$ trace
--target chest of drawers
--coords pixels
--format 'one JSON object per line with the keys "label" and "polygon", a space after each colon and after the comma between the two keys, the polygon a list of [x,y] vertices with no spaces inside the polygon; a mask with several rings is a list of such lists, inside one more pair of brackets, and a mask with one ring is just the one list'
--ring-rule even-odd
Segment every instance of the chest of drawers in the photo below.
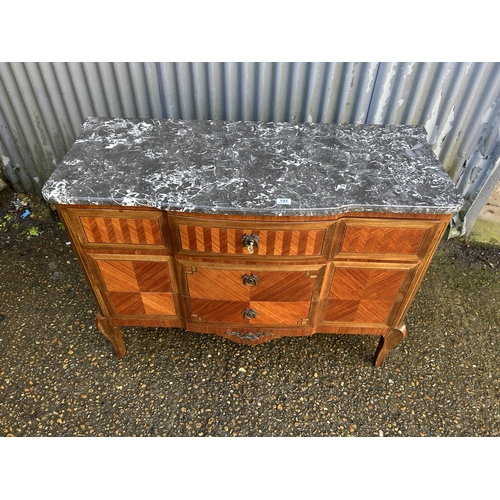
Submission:
{"label": "chest of drawers", "polygon": [[126,354],[119,326],[179,327],[193,332],[216,334],[241,343],[256,344],[285,336],[305,336],[320,333],[364,334],[381,336],[374,363],[381,368],[389,352],[405,335],[404,318],[438,244],[461,199],[424,140],[422,127],[342,126],[319,124],[272,124],[146,120],[89,119],[82,134],[44,188],[44,197],[57,206],[98,304],[97,324],[101,332],[111,341],[119,358]]}

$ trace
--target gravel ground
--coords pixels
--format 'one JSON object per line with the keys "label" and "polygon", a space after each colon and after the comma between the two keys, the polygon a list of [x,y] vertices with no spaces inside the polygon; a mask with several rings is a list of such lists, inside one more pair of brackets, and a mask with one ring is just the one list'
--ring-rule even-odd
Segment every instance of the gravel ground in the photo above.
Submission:
{"label": "gravel ground", "polygon": [[[370,336],[318,335],[308,338],[285,338],[254,346],[244,346],[216,336],[194,334],[178,329],[122,328],[128,352],[123,360],[116,359],[110,344],[99,332],[94,323],[96,305],[62,226],[43,202],[4,189],[0,194],[0,378],[0,435],[7,436],[498,436],[500,432],[500,340],[500,248],[456,240],[442,242],[407,317],[408,336],[390,353],[384,369],[373,368],[372,361],[378,339]],[[22,218],[28,207],[30,215]]]}

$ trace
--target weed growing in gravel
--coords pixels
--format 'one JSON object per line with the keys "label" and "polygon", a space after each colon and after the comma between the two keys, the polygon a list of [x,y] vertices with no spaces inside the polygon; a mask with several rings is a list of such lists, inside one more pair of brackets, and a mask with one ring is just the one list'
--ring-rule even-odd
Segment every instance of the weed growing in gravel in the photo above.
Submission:
{"label": "weed growing in gravel", "polygon": [[25,234],[27,238],[28,239],[29,239],[33,236],[39,236],[39,229],[36,227],[31,227],[29,228],[22,233]]}

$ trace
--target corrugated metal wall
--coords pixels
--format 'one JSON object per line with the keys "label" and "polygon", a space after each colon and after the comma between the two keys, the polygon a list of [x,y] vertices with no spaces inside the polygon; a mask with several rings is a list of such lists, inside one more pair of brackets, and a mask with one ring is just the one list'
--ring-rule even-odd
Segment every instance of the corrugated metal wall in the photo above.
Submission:
{"label": "corrugated metal wall", "polygon": [[465,208],[454,220],[451,235],[469,231],[500,175],[500,63],[162,63],[137,63],[0,63],[0,158],[5,176],[16,189],[39,194],[43,184],[80,132],[81,124],[87,116],[155,117],[164,118],[350,123],[417,124],[425,125],[436,153],[467,199]]}

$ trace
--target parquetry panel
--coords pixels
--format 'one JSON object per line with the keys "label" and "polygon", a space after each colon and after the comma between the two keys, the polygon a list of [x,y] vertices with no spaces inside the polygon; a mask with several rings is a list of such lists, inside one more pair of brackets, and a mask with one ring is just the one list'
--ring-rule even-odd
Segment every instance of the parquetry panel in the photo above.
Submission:
{"label": "parquetry panel", "polygon": [[254,247],[254,255],[276,255],[303,256],[321,255],[325,233],[325,229],[315,230],[261,230],[249,228],[238,229],[224,228],[209,228],[180,224],[179,228],[182,249],[193,251],[230,254],[248,254],[248,250],[243,245],[242,238],[244,234],[256,234],[259,238],[258,247]]}
{"label": "parquetry panel", "polygon": [[427,229],[416,229],[385,227],[353,227],[347,227],[347,228],[341,251],[348,253],[382,253],[405,254],[417,254]]}
{"label": "parquetry panel", "polygon": [[89,243],[109,243],[130,244],[153,245],[162,245],[162,239],[158,219],[138,218],[108,217],[85,217],[81,216],[80,220]]}
{"label": "parquetry panel", "polygon": [[326,321],[339,322],[385,323],[393,307],[396,298],[408,270],[378,269],[336,268],[333,281],[329,296],[325,318]]}
{"label": "parquetry panel", "polygon": [[167,262],[130,261],[120,260],[96,260],[115,310],[117,314],[124,315],[175,315],[175,309]]}

